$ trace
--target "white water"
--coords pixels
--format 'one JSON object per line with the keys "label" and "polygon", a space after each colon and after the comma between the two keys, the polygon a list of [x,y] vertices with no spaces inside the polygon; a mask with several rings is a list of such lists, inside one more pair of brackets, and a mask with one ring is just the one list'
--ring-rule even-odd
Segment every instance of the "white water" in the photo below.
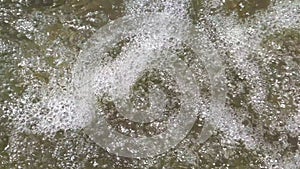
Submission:
{"label": "white water", "polygon": [[[193,85],[180,88],[184,91],[190,92],[184,98],[188,99],[187,104],[192,107],[195,114],[206,118],[207,122],[213,126],[214,130],[223,131],[222,144],[234,146],[241,140],[249,151],[261,151],[267,155],[262,158],[267,166],[278,165],[276,166],[295,168],[299,163],[299,148],[294,158],[290,156],[279,158],[280,154],[272,144],[265,142],[258,130],[242,124],[243,118],[235,114],[244,114],[243,110],[237,110],[228,106],[224,108],[226,90],[224,72],[225,67],[223,62],[227,61],[251,89],[249,103],[261,117],[268,111],[275,111],[265,98],[268,93],[266,79],[261,66],[249,59],[249,55],[256,53],[258,58],[267,62],[272,56],[260,45],[263,38],[285,28],[299,28],[299,3],[279,3],[272,6],[266,11],[260,12],[252,19],[248,19],[245,23],[241,23],[235,16],[225,16],[221,14],[209,15],[205,18],[215,30],[215,34],[219,40],[213,43],[206,34],[207,25],[199,25],[196,31],[187,16],[188,1],[164,1],[160,3],[152,3],[148,1],[130,2],[126,3],[127,21],[117,20],[96,32],[86,44],[73,67],[69,77],[58,78],[54,75],[48,84],[35,88],[34,83],[18,101],[18,105],[13,105],[8,113],[14,119],[16,130],[42,134],[47,133],[54,134],[60,130],[79,130],[88,126],[93,119],[96,110],[97,96],[101,96],[105,93],[109,93],[116,100],[127,98],[130,92],[130,88],[145,69],[149,69],[149,63],[163,57],[171,57],[174,53],[165,49],[180,45],[179,41],[191,45],[199,60],[199,64],[203,63],[207,75],[199,76],[207,79],[196,79],[197,82],[203,80],[211,86],[210,91],[212,95],[208,100],[196,100],[197,92],[189,98],[187,96],[196,90]],[[126,45],[115,60],[105,60],[106,51],[115,43],[127,37],[134,37],[133,41]],[[299,111],[291,112],[292,116],[287,118],[287,122],[283,128],[297,136],[300,132],[298,127]],[[132,116],[125,112],[123,115],[134,121],[138,121],[142,118]],[[41,99],[37,103],[33,103],[32,98],[36,95]],[[148,13],[149,12],[162,12],[161,17]],[[130,21],[140,17],[142,21],[136,22]],[[299,71],[299,65],[289,65]],[[35,124],[35,128],[28,129],[29,124]],[[170,37],[176,39],[175,43],[169,41]],[[230,52],[229,57],[225,56],[223,52]],[[275,118],[274,130],[278,130]],[[294,86],[298,92],[300,86]],[[210,103],[208,107],[202,103]],[[296,98],[292,93],[290,97]],[[159,153],[166,151],[162,149]],[[111,33],[110,30],[117,30]],[[151,156],[156,154],[152,152]]]}

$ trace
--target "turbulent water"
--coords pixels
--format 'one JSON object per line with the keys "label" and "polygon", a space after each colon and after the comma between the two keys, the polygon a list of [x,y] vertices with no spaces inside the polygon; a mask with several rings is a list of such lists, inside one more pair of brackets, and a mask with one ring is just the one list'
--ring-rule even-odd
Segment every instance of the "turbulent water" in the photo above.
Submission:
{"label": "turbulent water", "polygon": [[0,77],[2,81],[0,88],[0,168],[296,168],[300,167],[300,49],[300,1],[273,1],[201,0],[160,1],[152,0],[130,1],[49,1],[0,1]]}

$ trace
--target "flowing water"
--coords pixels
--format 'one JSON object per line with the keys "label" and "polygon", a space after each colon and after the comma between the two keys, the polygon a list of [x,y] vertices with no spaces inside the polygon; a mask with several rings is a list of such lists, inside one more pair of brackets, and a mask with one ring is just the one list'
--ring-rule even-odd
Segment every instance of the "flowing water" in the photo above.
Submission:
{"label": "flowing water", "polygon": [[90,0],[86,1],[66,0],[0,0],[0,77],[2,82],[0,86],[0,168],[161,168],[285,168],[298,169],[300,164],[300,0],[285,1],[275,0],[168,0]]}

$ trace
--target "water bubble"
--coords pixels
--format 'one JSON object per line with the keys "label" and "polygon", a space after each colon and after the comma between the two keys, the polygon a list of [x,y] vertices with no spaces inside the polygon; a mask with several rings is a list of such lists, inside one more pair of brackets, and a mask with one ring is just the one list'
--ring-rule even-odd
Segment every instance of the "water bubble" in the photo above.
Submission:
{"label": "water bubble", "polygon": [[[186,38],[190,24],[181,19],[181,25],[182,30],[169,29],[173,24],[174,18],[164,13],[158,14],[146,15],[142,17],[133,19],[129,17],[117,20],[101,29],[88,44],[88,46],[81,54],[81,60],[75,69],[76,73],[74,79],[76,79],[75,84],[79,91],[88,89],[90,93],[84,99],[88,100],[94,99],[93,104],[96,104],[96,98],[91,98],[95,95],[101,98],[106,92],[110,96],[117,110],[125,117],[133,121],[143,123],[147,123],[156,119],[146,121],[142,118],[148,113],[136,109],[136,105],[132,104],[129,98],[131,87],[143,71],[153,68],[166,71],[177,82],[180,98],[180,112],[174,117],[169,119],[166,131],[151,137],[131,138],[120,134],[112,130],[107,122],[103,119],[104,110],[97,110],[103,113],[94,116],[93,114],[95,110],[94,105],[84,111],[91,113],[95,118],[92,124],[87,128],[86,132],[99,144],[110,152],[115,153],[121,156],[134,157],[144,157],[153,156],[162,153],[175,146],[181,141],[190,130],[194,123],[198,113],[205,112],[203,103],[207,102],[201,95],[206,95],[206,93],[197,94],[200,90],[189,67],[174,52],[170,51],[173,46],[177,47],[179,45],[177,41],[187,43],[187,45],[191,45],[191,49],[196,49],[196,55],[201,59],[208,62],[207,71],[217,68],[217,63],[213,66],[208,63],[210,58],[206,56],[202,56],[202,52],[197,52],[200,50],[197,42]],[[101,60],[101,53],[105,54],[108,47],[111,44],[116,43],[126,36],[134,37],[131,43],[124,45],[117,59],[105,61]],[[159,98],[150,104],[154,104],[165,102]],[[111,39],[111,34],[106,34],[106,32],[112,32],[116,35],[115,39]],[[161,25],[158,27],[149,27],[149,25]],[[197,60],[191,60],[195,63],[189,62],[196,65]],[[212,70],[210,76],[215,76]],[[88,83],[82,84],[83,79]],[[80,102],[79,107],[85,106]],[[120,130],[126,133],[126,130],[122,129]],[[100,60],[98,64],[94,61]],[[117,27],[117,25],[122,25],[122,27]],[[147,24],[147,28],[142,26]],[[204,73],[204,69],[199,73]],[[82,103],[92,103],[86,101]],[[205,35],[202,35],[204,41]]]}
{"label": "water bubble", "polygon": [[71,1],[67,3],[54,1],[49,8],[37,5],[32,8],[24,2],[2,2],[0,10],[1,19],[0,34],[0,76],[3,81],[0,87],[1,104],[0,119],[0,168],[152,168],[166,168],[171,167],[194,168],[297,168],[299,164],[299,110],[300,106],[299,89],[299,1],[263,1],[252,0],[245,2],[231,0],[221,1],[157,1],[153,0],[137,1],[127,0],[123,2],[108,1],[80,2]]}

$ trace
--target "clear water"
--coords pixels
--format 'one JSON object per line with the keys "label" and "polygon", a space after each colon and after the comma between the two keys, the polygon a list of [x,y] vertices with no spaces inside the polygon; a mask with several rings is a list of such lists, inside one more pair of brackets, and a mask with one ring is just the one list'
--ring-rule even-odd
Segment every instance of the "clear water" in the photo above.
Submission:
{"label": "clear water", "polygon": [[46,0],[10,1],[2,0],[0,5],[0,77],[2,82],[0,86],[0,168],[293,168],[297,169],[300,165],[299,138],[300,114],[300,1],[258,0],[241,1],[235,0],[179,0],[163,1],[149,0],[134,1],[128,0],[75,1]]}

